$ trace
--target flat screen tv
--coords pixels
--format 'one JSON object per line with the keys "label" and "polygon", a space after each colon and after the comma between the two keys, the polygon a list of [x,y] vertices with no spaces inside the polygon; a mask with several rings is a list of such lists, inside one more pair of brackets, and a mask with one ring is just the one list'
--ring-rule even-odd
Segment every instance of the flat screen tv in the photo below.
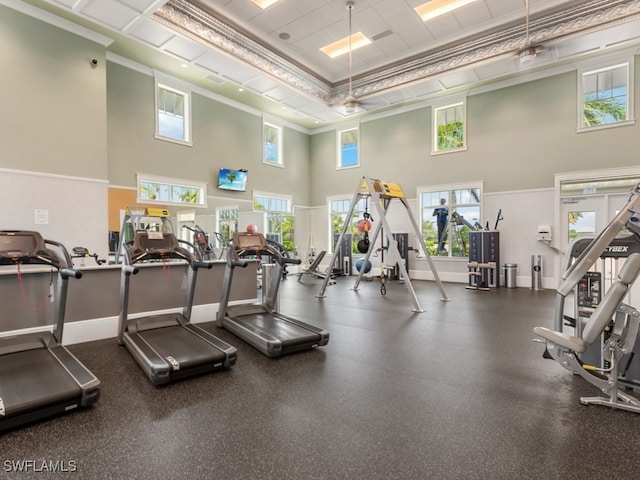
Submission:
{"label": "flat screen tv", "polygon": [[248,172],[244,169],[236,170],[224,168],[220,168],[218,180],[218,187],[219,189],[235,191],[246,191],[247,176]]}

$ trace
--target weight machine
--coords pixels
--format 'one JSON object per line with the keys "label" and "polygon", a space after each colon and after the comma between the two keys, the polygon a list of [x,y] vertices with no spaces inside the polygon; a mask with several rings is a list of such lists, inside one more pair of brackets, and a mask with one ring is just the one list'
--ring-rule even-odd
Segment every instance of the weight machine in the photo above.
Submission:
{"label": "weight machine", "polygon": [[[450,221],[454,223],[454,228],[452,234],[456,239],[452,239],[452,243],[455,242],[458,249],[458,251],[465,251],[466,246],[460,230],[462,226],[466,226],[471,231],[478,231],[482,230],[482,226],[477,222],[473,225],[457,212],[455,211],[451,213],[451,217]],[[445,231],[448,232],[448,225]]]}
{"label": "weight machine", "polygon": [[[595,397],[583,397],[579,400],[584,404],[595,404],[640,413],[640,400],[620,388],[620,365],[624,374],[629,367],[622,362],[633,354],[640,329],[640,312],[629,303],[629,293],[640,272],[640,253],[631,253],[611,280],[611,285],[603,296],[601,291],[602,278],[593,274],[593,268],[601,258],[616,252],[629,251],[621,241],[620,232],[624,228],[631,234],[624,239],[640,244],[640,184],[631,193],[627,202],[621,208],[606,228],[579,253],[572,247],[567,254],[567,268],[557,289],[554,323],[554,330],[543,327],[535,327],[533,332],[541,338],[536,340],[546,344],[545,357],[554,359],[563,367],[582,377],[606,395]],[[572,292],[576,293],[575,334],[571,335],[562,331],[563,323],[566,319],[565,310],[565,298]],[[593,350],[601,352],[594,365],[586,363],[586,359]],[[582,328],[582,317],[587,317]]]}
{"label": "weight machine", "polygon": [[[424,311],[420,305],[403,260],[398,249],[398,243],[392,232],[386,217],[391,202],[395,200],[401,203],[406,211],[411,224],[440,291],[442,301],[450,301],[443,286],[436,269],[425,245],[421,231],[413,216],[403,191],[400,185],[369,178],[363,177],[358,186],[354,195],[341,232],[336,243],[335,251],[339,251],[343,246],[354,210],[361,199],[371,199],[372,208],[376,210],[378,220],[373,231],[369,236],[371,245],[375,244],[376,240],[382,229],[387,242],[388,264],[398,268],[413,302],[413,311],[418,312]],[[317,297],[324,297],[326,288],[331,278],[326,276]],[[365,269],[361,268],[358,274],[353,290],[357,291]],[[339,255],[334,254],[329,265],[329,273],[333,270]],[[369,261],[373,248],[369,248],[365,256],[363,265]],[[385,267],[382,266],[381,280],[386,277]]]}
{"label": "weight machine", "polygon": [[213,248],[209,240],[209,236],[200,226],[196,224],[192,226],[184,224],[182,228],[189,230],[192,234],[192,243],[199,252],[203,260],[210,260],[214,255]]}

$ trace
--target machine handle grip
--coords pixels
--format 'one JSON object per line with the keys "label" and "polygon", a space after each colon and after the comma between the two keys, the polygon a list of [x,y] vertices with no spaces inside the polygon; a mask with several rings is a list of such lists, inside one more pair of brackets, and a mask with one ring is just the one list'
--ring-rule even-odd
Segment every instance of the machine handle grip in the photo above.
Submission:
{"label": "machine handle grip", "polygon": [[128,276],[128,275],[137,274],[139,270],[138,267],[130,265],[124,265],[123,268],[124,273]]}
{"label": "machine handle grip", "polygon": [[248,266],[248,262],[243,260],[232,260],[232,267],[239,267],[244,268]]}
{"label": "machine handle grip", "polygon": [[82,272],[74,269],[68,268],[64,268],[60,270],[62,277],[66,279],[70,278],[74,278],[78,279],[82,278]]}
{"label": "machine handle grip", "polygon": [[201,261],[197,261],[193,263],[193,268],[196,269],[200,268],[211,269],[213,266],[213,264],[208,262]]}
{"label": "machine handle grip", "polygon": [[282,260],[282,264],[293,264],[297,265],[301,264],[301,259],[297,258],[291,258],[283,257]]}

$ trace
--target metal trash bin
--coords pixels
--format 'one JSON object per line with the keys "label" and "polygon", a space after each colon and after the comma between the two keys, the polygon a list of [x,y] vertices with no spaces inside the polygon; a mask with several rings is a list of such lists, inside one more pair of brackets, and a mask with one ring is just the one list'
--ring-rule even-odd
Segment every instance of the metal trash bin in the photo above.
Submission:
{"label": "metal trash bin", "polygon": [[531,290],[543,290],[542,283],[543,259],[541,255],[532,255],[531,260]]}
{"label": "metal trash bin", "polygon": [[503,283],[504,287],[509,288],[516,288],[516,282],[517,264],[509,263],[505,263],[507,264],[503,264]]}

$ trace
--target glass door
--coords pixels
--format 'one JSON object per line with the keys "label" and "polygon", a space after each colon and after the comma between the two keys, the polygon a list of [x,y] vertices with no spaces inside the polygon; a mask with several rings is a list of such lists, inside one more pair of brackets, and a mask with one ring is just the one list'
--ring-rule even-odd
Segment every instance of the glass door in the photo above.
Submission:
{"label": "glass door", "polygon": [[571,197],[562,199],[561,216],[561,233],[560,243],[564,246],[563,251],[577,238],[584,236],[594,236],[607,226],[610,221],[608,200],[606,196],[591,196],[587,197]]}

